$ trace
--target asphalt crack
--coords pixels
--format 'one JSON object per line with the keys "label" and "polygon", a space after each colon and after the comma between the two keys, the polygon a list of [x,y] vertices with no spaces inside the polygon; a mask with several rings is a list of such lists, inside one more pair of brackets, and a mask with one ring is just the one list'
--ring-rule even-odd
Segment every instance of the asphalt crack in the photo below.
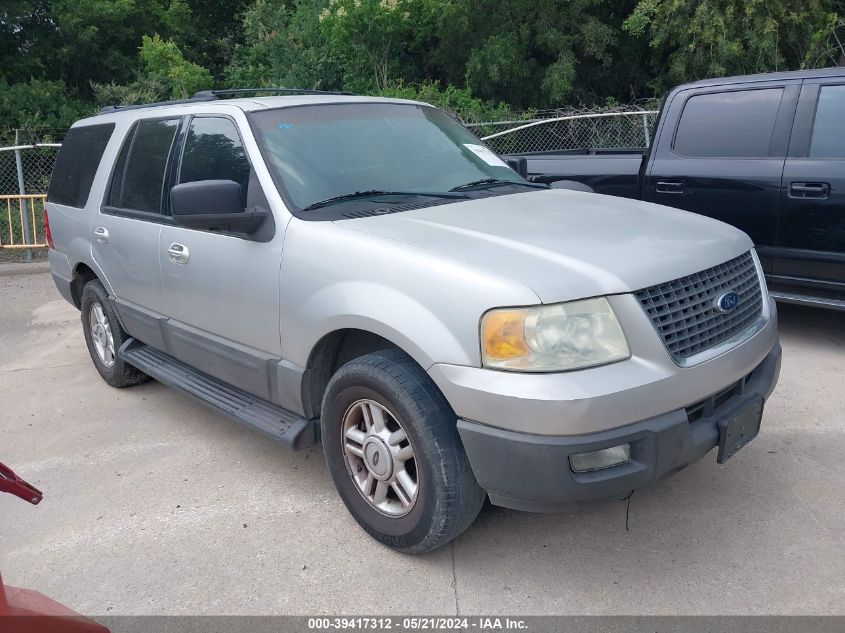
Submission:
{"label": "asphalt crack", "polygon": [[451,550],[452,578],[451,586],[453,590],[455,605],[455,615],[460,617],[460,607],[457,584],[456,565],[455,543],[453,540],[450,546]]}
{"label": "asphalt crack", "polygon": [[78,365],[78,363],[70,363],[68,364],[51,365],[47,365],[32,367],[23,367],[8,369],[0,369],[0,374],[11,373],[23,372],[28,371],[38,371],[40,370],[51,369],[73,367]]}

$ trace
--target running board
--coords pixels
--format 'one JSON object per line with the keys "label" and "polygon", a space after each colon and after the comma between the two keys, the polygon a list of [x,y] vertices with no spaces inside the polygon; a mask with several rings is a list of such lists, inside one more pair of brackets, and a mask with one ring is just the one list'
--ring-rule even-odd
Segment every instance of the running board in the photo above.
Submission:
{"label": "running board", "polygon": [[294,450],[310,447],[319,442],[319,420],[305,418],[245,392],[207,375],[162,352],[130,338],[119,348],[119,357],[158,381],[192,396],[215,409],[270,436]]}
{"label": "running board", "polygon": [[845,300],[818,297],[774,290],[769,292],[771,297],[781,302],[839,310],[845,310]]}

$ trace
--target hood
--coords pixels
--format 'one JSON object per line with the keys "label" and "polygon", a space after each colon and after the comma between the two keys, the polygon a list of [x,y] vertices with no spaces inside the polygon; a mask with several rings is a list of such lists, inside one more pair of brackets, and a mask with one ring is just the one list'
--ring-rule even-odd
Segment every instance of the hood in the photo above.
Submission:
{"label": "hood", "polygon": [[372,217],[338,221],[339,226],[411,244],[469,264],[500,273],[529,287],[546,303],[610,294],[626,293],[687,275],[724,262],[752,248],[752,242],[744,233],[726,224],[695,214],[645,202],[596,194],[562,190],[542,190],[479,199]]}

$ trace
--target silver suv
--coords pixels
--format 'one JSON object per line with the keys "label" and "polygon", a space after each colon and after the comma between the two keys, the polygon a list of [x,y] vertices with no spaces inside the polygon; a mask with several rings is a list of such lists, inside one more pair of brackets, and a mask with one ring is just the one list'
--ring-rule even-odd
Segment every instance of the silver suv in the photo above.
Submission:
{"label": "silver suv", "polygon": [[300,91],[273,97],[225,99],[208,92],[182,102],[111,108],[73,125],[59,154],[48,197],[52,273],[60,293],[81,310],[84,335],[95,367],[107,383],[120,388],[153,377],[298,450],[321,441],[334,484],[353,517],[376,539],[406,553],[426,552],[455,538],[473,522],[487,496],[493,504],[529,511],[554,511],[596,499],[622,498],[716,449],[721,463],[754,438],[781,366],[775,314],[752,243],[745,234],[715,220],[651,204],[576,191],[555,190],[522,177],[449,115],[424,103]]}

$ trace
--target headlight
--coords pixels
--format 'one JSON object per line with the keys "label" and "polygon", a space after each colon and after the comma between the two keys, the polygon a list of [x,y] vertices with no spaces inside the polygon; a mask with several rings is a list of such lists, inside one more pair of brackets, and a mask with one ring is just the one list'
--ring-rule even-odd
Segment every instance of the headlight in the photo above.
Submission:
{"label": "headlight", "polygon": [[572,370],[606,364],[630,358],[630,350],[620,325],[607,299],[597,298],[559,304],[526,308],[493,309],[482,316],[481,331],[482,363],[485,367],[525,372],[548,372]]}

